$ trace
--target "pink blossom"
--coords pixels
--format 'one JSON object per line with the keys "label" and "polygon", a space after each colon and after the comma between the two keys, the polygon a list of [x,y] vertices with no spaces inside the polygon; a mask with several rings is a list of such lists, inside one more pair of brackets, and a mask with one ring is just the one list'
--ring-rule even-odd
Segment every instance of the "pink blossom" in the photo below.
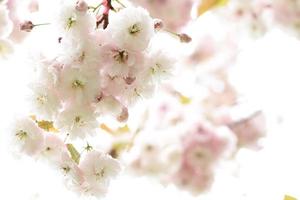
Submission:
{"label": "pink blossom", "polygon": [[80,1],[77,1],[76,6],[76,10],[82,12],[86,12],[88,10],[88,6],[86,2],[82,0],[78,0]]}
{"label": "pink blossom", "polygon": [[45,140],[42,151],[41,153],[43,157],[51,162],[55,163],[59,162],[62,156],[62,154],[66,154],[68,151],[63,141],[54,133],[46,133],[45,136]]}
{"label": "pink blossom", "polygon": [[213,173],[212,168],[203,168],[195,169],[185,165],[182,165],[178,172],[173,175],[172,178],[175,184],[181,188],[191,191],[193,193],[197,194],[204,191],[208,189],[212,182],[214,177],[213,178]]}
{"label": "pink blossom", "polygon": [[94,196],[100,196],[104,194],[105,194],[111,178],[114,178],[119,172],[121,170],[120,165],[116,160],[105,154],[97,151],[90,151],[92,152],[87,152],[87,153],[80,163],[79,166],[83,173],[84,174],[85,182],[83,186],[85,187],[85,192]]}
{"label": "pink blossom", "polygon": [[233,122],[228,125],[230,129],[234,132],[238,139],[238,143],[240,146],[244,146],[255,145],[259,139],[265,135],[266,131],[266,120],[264,114],[260,111],[257,112],[243,119]]}
{"label": "pink blossom", "polygon": [[183,155],[182,162],[187,166],[192,168],[205,167],[212,165],[215,161],[219,159],[229,145],[228,139],[223,137],[219,134],[217,130],[211,128],[204,124],[199,123],[194,125],[196,126],[186,134],[183,139]]}
{"label": "pink blossom", "polygon": [[41,152],[44,142],[44,134],[43,130],[38,127],[36,123],[32,120],[27,118],[25,118],[16,121],[12,134],[13,134],[13,139],[16,144],[16,146],[20,152],[24,153],[31,156],[36,155]]}
{"label": "pink blossom", "polygon": [[153,16],[162,20],[167,28],[174,30],[178,30],[188,23],[188,22],[191,18],[191,11],[194,1],[192,0],[154,0],[150,1],[146,0],[134,0],[133,2],[144,7],[149,10],[150,14]]}

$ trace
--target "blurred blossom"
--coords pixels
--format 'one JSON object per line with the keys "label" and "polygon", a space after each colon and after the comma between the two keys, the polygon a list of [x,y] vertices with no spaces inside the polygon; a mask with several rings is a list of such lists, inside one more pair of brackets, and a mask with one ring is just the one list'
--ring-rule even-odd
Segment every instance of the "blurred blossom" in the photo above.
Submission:
{"label": "blurred blossom", "polygon": [[191,18],[191,12],[194,1],[195,0],[154,0],[150,1],[146,0],[132,0],[135,4],[140,5],[148,9],[152,16],[161,19],[166,27],[172,30],[180,30],[183,26],[187,24]]}

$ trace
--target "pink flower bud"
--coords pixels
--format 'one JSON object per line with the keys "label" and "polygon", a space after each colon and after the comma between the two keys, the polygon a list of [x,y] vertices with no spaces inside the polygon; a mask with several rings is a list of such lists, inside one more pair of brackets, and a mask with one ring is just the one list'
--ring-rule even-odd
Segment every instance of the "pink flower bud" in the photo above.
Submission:
{"label": "pink flower bud", "polygon": [[187,43],[191,42],[192,38],[188,35],[184,33],[178,34],[179,37],[181,42],[183,43]]}
{"label": "pink flower bud", "polygon": [[155,19],[154,23],[154,27],[156,31],[158,31],[162,29],[164,25],[162,21],[163,20],[157,19]]}
{"label": "pink flower bud", "polygon": [[77,1],[76,6],[77,7],[75,7],[77,11],[82,12],[86,12],[88,10],[88,6],[86,2],[82,0],[78,0],[80,1]]}
{"label": "pink flower bud", "polygon": [[29,32],[33,29],[34,25],[31,21],[26,21],[20,24],[20,30],[23,31]]}

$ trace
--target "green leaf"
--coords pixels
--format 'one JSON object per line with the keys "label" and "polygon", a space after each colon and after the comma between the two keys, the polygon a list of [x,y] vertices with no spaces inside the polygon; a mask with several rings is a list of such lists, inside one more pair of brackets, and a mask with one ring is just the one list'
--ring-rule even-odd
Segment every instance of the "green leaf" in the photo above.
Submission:
{"label": "green leaf", "polygon": [[71,158],[78,164],[79,164],[80,156],[80,155],[76,149],[72,144],[67,144],[67,148],[70,154],[71,154]]}

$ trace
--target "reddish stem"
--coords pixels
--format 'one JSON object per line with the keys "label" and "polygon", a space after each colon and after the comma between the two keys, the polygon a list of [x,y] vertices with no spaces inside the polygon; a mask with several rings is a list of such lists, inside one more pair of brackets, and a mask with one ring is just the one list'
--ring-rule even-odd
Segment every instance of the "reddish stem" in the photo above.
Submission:
{"label": "reddish stem", "polygon": [[114,10],[113,6],[112,8],[111,0],[103,0],[102,5],[104,6],[104,10],[102,15],[100,19],[98,20],[97,21],[97,28],[103,21],[103,29],[106,29],[109,23],[109,12],[110,10]]}

